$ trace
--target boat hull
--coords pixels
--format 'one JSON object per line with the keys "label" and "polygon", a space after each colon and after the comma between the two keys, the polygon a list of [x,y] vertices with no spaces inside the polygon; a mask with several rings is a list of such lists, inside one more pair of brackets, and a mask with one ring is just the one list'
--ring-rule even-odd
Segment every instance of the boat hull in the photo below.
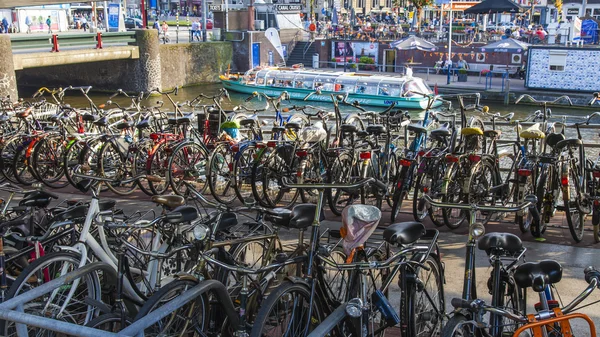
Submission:
{"label": "boat hull", "polygon": [[[351,102],[358,101],[361,106],[369,106],[388,107],[394,102],[396,108],[405,109],[427,109],[428,98],[418,97],[396,97],[355,94],[350,93],[348,99]],[[221,79],[223,86],[228,90],[251,95],[254,92],[260,92],[272,97],[279,96],[283,91],[287,91],[292,99],[303,100],[307,94],[314,92],[311,90],[294,88],[272,87],[248,86],[237,81]],[[344,94],[340,92],[333,92],[323,91],[321,95],[311,95],[308,100],[326,102],[331,102],[331,98],[330,94]],[[441,105],[441,102],[435,101],[433,108]]]}

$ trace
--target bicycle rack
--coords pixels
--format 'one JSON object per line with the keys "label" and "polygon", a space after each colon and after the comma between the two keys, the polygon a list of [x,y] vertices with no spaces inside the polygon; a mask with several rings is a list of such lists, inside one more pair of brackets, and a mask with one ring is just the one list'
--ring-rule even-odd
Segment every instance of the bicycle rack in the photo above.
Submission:
{"label": "bicycle rack", "polygon": [[[229,296],[223,284],[214,280],[208,280],[202,282],[170,301],[162,307],[139,320],[119,332],[114,333],[40,316],[24,313],[23,308],[26,303],[52,291],[64,285],[93,272],[100,271],[113,274],[116,279],[116,273],[113,267],[102,262],[94,262],[42,285],[0,304],[0,320],[16,322],[17,337],[28,337],[27,326],[31,326],[59,333],[80,337],[144,337],[144,330],[189,302],[197,298],[206,292],[213,291],[219,296]],[[229,321],[234,328],[238,326],[239,321],[234,309],[224,306]]]}

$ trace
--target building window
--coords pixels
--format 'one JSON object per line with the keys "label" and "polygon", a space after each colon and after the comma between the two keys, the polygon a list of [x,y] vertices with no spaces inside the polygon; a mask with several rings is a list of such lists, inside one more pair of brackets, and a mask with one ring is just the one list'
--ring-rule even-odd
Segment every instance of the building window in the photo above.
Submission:
{"label": "building window", "polygon": [[558,50],[550,50],[549,53],[549,70],[552,71],[563,71],[565,70],[567,55],[568,51]]}

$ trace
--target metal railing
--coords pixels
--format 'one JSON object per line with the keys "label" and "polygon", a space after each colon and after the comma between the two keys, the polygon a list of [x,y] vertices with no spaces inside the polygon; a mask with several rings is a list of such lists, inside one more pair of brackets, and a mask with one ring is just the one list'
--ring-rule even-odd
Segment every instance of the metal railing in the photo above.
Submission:
{"label": "metal railing", "polygon": [[[17,36],[11,36],[11,43],[13,51],[20,50],[43,49],[48,47],[48,51],[52,51],[53,47],[53,37],[56,36],[60,47],[70,47],[95,48],[98,43],[97,39],[99,35],[90,33],[85,34],[54,34],[51,36],[47,35]],[[116,32],[100,33],[101,37],[102,43],[106,45],[117,44],[127,44],[136,42],[135,33],[134,31],[129,31],[127,32]]]}

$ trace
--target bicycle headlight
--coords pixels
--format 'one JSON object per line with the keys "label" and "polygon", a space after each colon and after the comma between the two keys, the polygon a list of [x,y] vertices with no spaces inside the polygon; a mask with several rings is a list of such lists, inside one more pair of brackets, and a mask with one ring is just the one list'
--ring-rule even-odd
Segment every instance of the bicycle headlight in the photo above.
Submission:
{"label": "bicycle headlight", "polygon": [[353,298],[355,299],[351,299],[346,305],[346,309],[345,307],[346,312],[350,317],[357,318],[361,316],[362,314],[362,307],[363,305],[361,299],[357,298]]}
{"label": "bicycle headlight", "polygon": [[194,227],[193,232],[194,238],[199,241],[205,239],[207,235],[208,231],[208,227],[202,224],[199,224]]}
{"label": "bicycle headlight", "polygon": [[484,235],[485,233],[485,228],[483,224],[481,223],[474,223],[470,228],[470,235],[474,238],[476,239]]}

